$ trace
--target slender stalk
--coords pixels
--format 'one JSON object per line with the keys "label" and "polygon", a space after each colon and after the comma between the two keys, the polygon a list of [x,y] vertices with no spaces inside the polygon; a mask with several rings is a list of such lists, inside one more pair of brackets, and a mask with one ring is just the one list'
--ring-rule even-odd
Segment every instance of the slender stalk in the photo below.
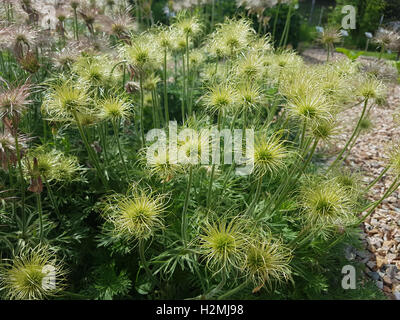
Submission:
{"label": "slender stalk", "polygon": [[336,158],[328,168],[326,172],[329,172],[337,163],[341,158],[344,153],[353,140],[357,133],[361,124],[362,120],[363,119],[366,112],[368,102],[368,98],[366,99],[365,99],[363,108],[362,112],[355,129],[354,130],[352,134],[346,143],[344,147]]}
{"label": "slender stalk", "polygon": [[184,205],[182,214],[181,233],[182,238],[184,246],[185,248],[187,245],[187,212],[189,203],[191,184],[192,186],[193,174],[193,166],[190,166],[189,172],[189,176],[187,186],[185,197]]}
{"label": "slender stalk", "polygon": [[[298,166],[296,165],[288,176],[285,183],[282,188],[280,186],[273,196],[270,202],[270,204],[274,203],[275,202],[273,206],[271,205],[266,205],[266,209],[270,208],[270,207],[275,210],[278,209],[290,189],[289,187],[292,185],[292,181],[298,179],[303,173],[311,161],[312,158],[315,152],[319,140],[315,138],[315,140],[308,157],[301,168],[296,175],[295,172],[297,170]],[[280,195],[279,196],[276,202],[275,201],[275,200],[278,195]]]}
{"label": "slender stalk", "polygon": [[283,45],[284,49],[285,48],[287,43],[289,34],[291,18],[292,14],[293,6],[292,2],[289,6],[288,18],[287,27],[286,31],[285,38]]}
{"label": "slender stalk", "polygon": [[247,215],[251,215],[254,211],[256,204],[258,201],[260,196],[262,183],[263,179],[263,176],[262,176],[257,179],[257,181],[256,192],[253,200],[248,208],[246,213]]}
{"label": "slender stalk", "polygon": [[215,5],[215,0],[212,0],[211,7],[211,28],[209,29],[213,30],[214,25]]}
{"label": "slender stalk", "polygon": [[48,194],[54,210],[55,210],[56,214],[57,217],[61,224],[63,220],[61,216],[57,205],[51,188],[49,183],[46,177],[44,175],[43,178]]}
{"label": "slender stalk", "polygon": [[153,122],[153,126],[157,128],[158,127],[156,123],[157,122],[156,119],[156,106],[155,95],[155,91],[153,90],[151,91],[152,101],[152,114]]}
{"label": "slender stalk", "polygon": [[139,256],[144,268],[146,273],[150,279],[154,280],[154,277],[149,267],[146,259],[145,256],[144,244],[145,240],[141,239],[139,242],[138,246]]}
{"label": "slender stalk", "polygon": [[189,80],[190,74],[189,55],[189,34],[186,34],[186,68],[187,72],[186,79],[186,104],[188,109],[188,113],[189,117],[192,116],[192,106],[190,105],[189,98]]}
{"label": "slender stalk", "polygon": [[378,177],[371,182],[365,189],[363,193],[365,194],[380,180],[387,172],[390,168],[390,166],[389,166],[385,168]]}
{"label": "slender stalk", "polygon": [[249,281],[250,280],[245,280],[243,283],[236,287],[223,294],[216,299],[219,300],[225,300],[229,297],[243,289],[248,285]]}
{"label": "slender stalk", "polygon": [[281,7],[281,3],[279,2],[275,16],[273,28],[272,38],[275,43],[275,38],[277,23],[279,16],[280,9]]}
{"label": "slender stalk", "polygon": [[381,60],[382,58],[382,56],[385,50],[385,46],[383,45],[382,44],[381,48],[378,60]]}
{"label": "slender stalk", "polygon": [[346,160],[349,156],[351,153],[351,151],[355,145],[361,132],[361,129],[359,129],[354,139],[353,140],[352,144],[349,146],[343,157],[343,160],[341,161],[346,161]]}
{"label": "slender stalk", "polygon": [[43,214],[42,209],[41,196],[40,192],[38,192],[36,193],[37,207],[39,218],[39,236],[40,242],[43,242]]}
{"label": "slender stalk", "polygon": [[21,218],[22,224],[22,232],[24,238],[26,234],[26,224],[25,203],[25,182],[23,174],[23,173],[20,150],[18,139],[18,135],[16,131],[14,138],[15,138],[15,143],[17,158],[19,172],[20,176],[21,198],[22,204],[21,208],[22,212]]}
{"label": "slender stalk", "polygon": [[[211,199],[211,195],[213,182],[215,173],[215,168],[216,166],[214,162],[212,165],[211,173],[208,190],[206,201],[207,207],[209,207]],[[218,113],[218,117],[217,126],[219,132],[220,130],[222,114],[222,110],[220,109]]]}
{"label": "slender stalk", "polygon": [[292,6],[290,3],[289,7],[283,32],[281,36],[280,42],[279,43],[279,47],[285,46],[286,45],[285,41],[288,28],[290,24],[291,12]]}
{"label": "slender stalk", "polygon": [[182,117],[182,123],[184,123],[185,119],[185,112],[186,88],[186,80],[185,63],[184,54],[182,54],[182,72],[183,76],[182,85],[182,103],[181,107]]}
{"label": "slender stalk", "polygon": [[400,186],[400,182],[399,184],[398,182],[400,178],[399,175],[392,183],[389,187],[387,191],[385,193],[381,198],[380,200],[376,201],[374,205],[370,208],[366,215],[359,219],[357,223],[355,225],[357,226],[366,220],[383,201],[384,200],[393,192]]}
{"label": "slender stalk", "polygon": [[168,100],[167,83],[167,48],[164,48],[164,80],[164,105],[165,119],[167,125],[169,122]]}
{"label": "slender stalk", "polygon": [[222,274],[222,279],[220,283],[212,290],[207,294],[205,295],[205,299],[210,299],[216,294],[225,286],[226,282],[226,275],[224,271]]}
{"label": "slender stalk", "polygon": [[140,74],[139,78],[140,88],[140,129],[142,146],[144,146],[145,142],[144,129],[144,123],[143,119],[144,107],[144,97],[143,80],[143,76],[141,71]]}
{"label": "slender stalk", "polygon": [[107,186],[108,184],[103,172],[102,171],[97,156],[94,152],[89,143],[88,139],[77,115],[76,111],[73,111],[73,115],[77,124],[78,129],[80,133],[82,139],[87,150],[88,154],[89,157],[92,163],[95,167],[97,171],[98,175],[104,186]]}
{"label": "slender stalk", "polygon": [[75,39],[78,40],[79,40],[78,22],[77,13],[77,9],[75,8],[73,8],[74,14],[74,23]]}
{"label": "slender stalk", "polygon": [[118,149],[122,165],[123,165],[126,175],[127,179],[128,178],[130,177],[128,169],[126,163],[124,159],[120,142],[119,133],[119,119],[113,119],[112,122],[115,138],[117,142]]}
{"label": "slender stalk", "polygon": [[304,145],[305,138],[307,125],[307,121],[305,120],[303,121],[303,125],[302,129],[301,134],[300,149],[302,149]]}

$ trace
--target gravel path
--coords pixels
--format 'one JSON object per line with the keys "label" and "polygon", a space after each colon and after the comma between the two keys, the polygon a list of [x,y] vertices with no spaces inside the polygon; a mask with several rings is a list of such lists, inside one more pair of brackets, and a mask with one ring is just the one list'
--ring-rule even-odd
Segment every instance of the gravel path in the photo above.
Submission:
{"label": "gravel path", "polygon": [[[348,248],[346,255],[349,260],[359,260],[366,264],[365,273],[373,279],[378,287],[384,291],[389,298],[400,300],[400,195],[398,189],[379,206],[369,218],[364,221],[362,238],[367,250],[359,251],[352,248]],[[389,94],[387,105],[383,107],[374,107],[370,113],[373,126],[372,130],[361,135],[358,139],[345,163],[353,171],[360,171],[367,184],[375,179],[384,169],[387,144],[400,138],[399,126],[394,121],[394,115],[400,112],[400,85],[393,83],[388,84]],[[347,110],[340,115],[339,123],[344,126],[338,147],[342,147],[354,128],[362,109],[362,104]],[[394,178],[388,173],[369,192],[368,199],[372,201],[379,200]],[[303,52],[305,61],[311,63],[320,63],[326,61],[326,53],[322,50],[314,49]],[[362,58],[361,62],[366,63],[370,62],[371,58]],[[344,57],[340,54],[336,54],[335,59]]]}

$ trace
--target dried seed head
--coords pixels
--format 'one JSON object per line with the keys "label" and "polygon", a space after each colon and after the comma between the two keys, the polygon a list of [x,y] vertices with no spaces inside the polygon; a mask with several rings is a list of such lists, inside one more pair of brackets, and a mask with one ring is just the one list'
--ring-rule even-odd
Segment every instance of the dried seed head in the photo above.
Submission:
{"label": "dried seed head", "polygon": [[49,247],[34,247],[36,248],[25,249],[8,262],[8,260],[0,270],[0,287],[8,299],[15,300],[40,300],[49,298],[55,296],[61,292],[65,286],[65,271],[62,263],[56,259],[55,253],[51,251]]}

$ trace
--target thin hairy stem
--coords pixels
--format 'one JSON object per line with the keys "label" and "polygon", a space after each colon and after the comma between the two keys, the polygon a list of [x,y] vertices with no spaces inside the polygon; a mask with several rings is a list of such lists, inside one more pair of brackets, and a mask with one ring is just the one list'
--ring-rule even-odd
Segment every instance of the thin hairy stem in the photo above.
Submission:
{"label": "thin hairy stem", "polygon": [[115,139],[116,139],[119,153],[122,165],[123,165],[126,175],[127,179],[128,178],[130,177],[128,169],[126,163],[124,159],[120,141],[119,132],[119,128],[120,120],[118,119],[113,119],[112,122]]}
{"label": "thin hairy stem", "polygon": [[187,245],[187,214],[190,197],[190,191],[192,183],[193,177],[193,166],[190,166],[189,172],[189,176],[185,195],[184,205],[182,215],[181,231],[181,235],[183,242],[185,248]]}
{"label": "thin hairy stem", "polygon": [[369,98],[365,99],[363,109],[361,115],[355,128],[352,134],[339,154],[336,158],[328,168],[326,172],[329,172],[341,159],[344,153],[355,137],[358,131],[362,121],[366,112],[367,107],[368,103],[368,99]]}
{"label": "thin hairy stem", "polygon": [[22,232],[24,238],[26,234],[26,223],[25,202],[25,180],[24,180],[22,164],[21,157],[21,153],[19,144],[18,139],[18,135],[16,131],[14,138],[15,138],[15,143],[17,160],[19,173],[20,177],[21,197],[21,208],[22,212],[21,216],[22,226]]}
{"label": "thin hairy stem", "polygon": [[167,82],[167,48],[164,48],[164,62],[163,66],[164,76],[164,105],[165,119],[167,125],[169,122],[169,118],[168,101]]}

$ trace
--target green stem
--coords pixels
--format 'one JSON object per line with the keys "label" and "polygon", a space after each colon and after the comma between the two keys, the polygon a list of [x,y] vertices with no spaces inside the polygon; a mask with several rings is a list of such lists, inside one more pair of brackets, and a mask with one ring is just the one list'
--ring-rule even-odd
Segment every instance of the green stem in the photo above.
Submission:
{"label": "green stem", "polygon": [[280,1],[279,4],[278,4],[276,13],[274,22],[273,29],[272,38],[275,43],[275,38],[277,23],[279,15],[281,5]]}
{"label": "green stem", "polygon": [[185,104],[186,96],[185,98],[186,88],[186,80],[185,63],[184,54],[182,54],[182,72],[183,76],[182,87],[182,103],[181,107],[182,117],[182,123],[184,123],[185,119]]}
{"label": "green stem", "polygon": [[[215,162],[213,165],[212,163],[212,168],[211,173],[208,190],[207,196],[206,200],[207,199],[206,203],[207,205],[207,209],[210,205],[212,188],[215,172],[215,166],[216,168]],[[218,116],[217,127],[220,132],[221,121],[222,117],[222,110],[220,109],[218,113]]]}
{"label": "green stem", "polygon": [[55,210],[56,214],[57,217],[61,224],[63,221],[61,216],[57,205],[51,188],[49,183],[46,177],[44,175],[43,178],[45,185],[47,189],[48,194],[54,210]]}
{"label": "green stem", "polygon": [[14,137],[15,139],[15,143],[17,158],[18,166],[20,177],[21,190],[22,212],[21,218],[22,222],[22,234],[24,238],[26,234],[26,225],[25,204],[25,181],[24,179],[22,165],[20,153],[20,149],[18,139],[18,133],[16,132]]}
{"label": "green stem", "polygon": [[363,193],[364,194],[365,194],[380,180],[387,172],[390,168],[390,166],[389,166],[385,168],[378,177],[371,182],[366,188]]}
{"label": "green stem", "polygon": [[365,99],[363,108],[362,112],[355,129],[354,130],[351,136],[346,143],[344,147],[336,158],[333,162],[328,168],[326,172],[328,172],[336,165],[338,161],[340,161],[342,156],[347,149],[351,142],[352,142],[358,131],[362,121],[366,112],[368,102],[368,98],[366,99]]}
{"label": "green stem", "polygon": [[148,265],[147,261],[145,257],[144,242],[144,241],[142,238],[140,241],[139,239],[139,244],[138,246],[140,259],[142,263],[146,273],[150,279],[154,280],[154,277]]}
{"label": "green stem", "polygon": [[78,22],[77,15],[77,9],[75,8],[73,8],[74,14],[74,22],[75,36],[76,40],[79,40]]}
{"label": "green stem", "polygon": [[303,125],[301,134],[300,149],[302,149],[303,148],[306,134],[307,122],[304,118]]}
{"label": "green stem", "polygon": [[359,219],[355,226],[357,226],[366,220],[383,201],[384,200],[393,192],[397,189],[400,185],[398,182],[400,178],[399,175],[393,182],[385,193],[381,198],[381,199],[376,202],[370,209],[366,215]]}
{"label": "green stem", "polygon": [[97,171],[99,177],[105,187],[107,187],[108,184],[103,172],[102,171],[97,156],[94,152],[90,145],[84,130],[76,112],[77,111],[72,112],[82,139],[87,150],[88,154],[88,155],[92,163],[95,167]]}
{"label": "green stem", "polygon": [[144,127],[143,115],[144,111],[144,96],[143,81],[142,77],[143,78],[142,72],[140,72],[139,80],[140,86],[140,127],[141,138],[142,144],[142,148],[145,144]]}
{"label": "green stem", "polygon": [[243,283],[236,287],[230,290],[217,298],[217,300],[225,300],[229,297],[243,289],[248,285],[249,281],[250,280],[245,280]]}
{"label": "green stem", "polygon": [[256,204],[258,201],[260,196],[262,183],[263,179],[263,176],[262,176],[257,179],[257,181],[256,192],[253,200],[248,208],[247,212],[246,213],[247,215],[251,215],[254,211]]}
{"label": "green stem", "polygon": [[187,85],[186,86],[186,104],[188,108],[188,113],[189,117],[192,116],[192,108],[189,102],[189,80],[190,74],[189,55],[189,36],[190,35],[186,34],[186,67],[187,65],[186,71],[187,69],[186,81]]}
{"label": "green stem", "polygon": [[39,218],[39,236],[40,242],[43,242],[43,214],[42,209],[41,196],[40,192],[37,192],[36,195],[37,203],[37,207]]}
{"label": "green stem", "polygon": [[190,191],[192,183],[193,175],[193,168],[191,165],[189,171],[189,176],[185,197],[184,205],[182,214],[181,233],[182,238],[185,248],[187,245],[187,214],[190,196]]}
{"label": "green stem", "polygon": [[122,165],[123,165],[126,175],[127,179],[128,178],[130,177],[128,169],[125,161],[123,155],[120,141],[119,134],[119,119],[113,119],[112,122],[115,138],[117,142],[118,149]]}
{"label": "green stem", "polygon": [[169,115],[168,104],[167,79],[167,48],[164,48],[164,102],[165,120],[167,125],[169,122]]}

